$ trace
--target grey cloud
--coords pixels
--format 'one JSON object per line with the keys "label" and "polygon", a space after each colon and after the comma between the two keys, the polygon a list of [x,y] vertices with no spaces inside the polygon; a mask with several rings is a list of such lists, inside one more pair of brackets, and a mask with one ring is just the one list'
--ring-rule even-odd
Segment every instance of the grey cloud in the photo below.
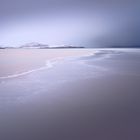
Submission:
{"label": "grey cloud", "polygon": [[[31,22],[36,24],[36,22],[38,23],[36,27],[37,31],[36,32],[43,30],[42,28],[39,29],[43,23],[48,21],[49,25],[44,26],[44,30],[46,32],[46,36],[50,36],[48,32],[47,34],[47,30],[51,28],[53,30],[52,24],[57,34],[57,29],[59,32],[62,27],[67,25],[68,23],[67,28],[72,28],[70,33],[65,27],[64,33],[66,34],[64,39],[60,38],[60,40],[55,38],[50,41],[46,37],[46,42],[51,43],[55,42],[56,43],[62,43],[64,40],[64,43],[73,44],[73,43],[92,47],[96,45],[99,46],[117,45],[115,44],[124,45],[129,45],[133,44],[138,45],[140,44],[140,32],[139,27],[140,19],[139,15],[140,11],[140,0],[117,0],[119,1],[113,0],[23,0],[0,0],[0,31],[1,29],[0,38],[0,43],[5,44],[9,44],[14,45],[29,41],[25,38],[24,40],[24,35],[22,36],[23,40],[21,41],[17,36],[17,43],[16,40],[12,41],[11,36],[15,35],[11,30],[17,29],[17,28],[21,30],[22,26],[26,29],[25,25],[27,26]],[[30,40],[35,41],[41,41],[45,42],[45,39],[38,38],[38,39],[30,34]],[[24,25],[20,25],[23,21]],[[19,34],[23,34],[22,30]],[[41,33],[45,36],[45,32]],[[61,22],[64,25],[60,25]],[[63,33],[62,37],[65,35]],[[55,34],[55,32],[53,31],[52,32]],[[40,37],[41,31],[39,35]],[[8,30],[9,28],[9,34]]]}

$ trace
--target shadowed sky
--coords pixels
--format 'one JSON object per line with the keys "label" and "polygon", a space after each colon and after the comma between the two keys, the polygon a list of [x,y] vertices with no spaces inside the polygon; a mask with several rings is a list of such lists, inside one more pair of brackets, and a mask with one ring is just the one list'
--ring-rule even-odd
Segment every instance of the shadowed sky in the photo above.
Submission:
{"label": "shadowed sky", "polygon": [[0,45],[16,46],[24,44],[30,42],[35,42],[46,43],[52,45],[59,45],[63,44],[76,45],[80,45],[88,47],[95,47],[123,45],[140,45],[140,0],[23,0],[0,0]]}

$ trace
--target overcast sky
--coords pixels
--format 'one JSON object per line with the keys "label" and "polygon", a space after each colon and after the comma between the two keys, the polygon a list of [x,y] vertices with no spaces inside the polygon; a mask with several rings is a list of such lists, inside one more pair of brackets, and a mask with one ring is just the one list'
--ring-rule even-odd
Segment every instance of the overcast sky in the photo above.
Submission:
{"label": "overcast sky", "polygon": [[16,46],[31,42],[35,42],[44,43],[52,45],[59,45],[63,44],[74,45],[80,45],[88,47],[93,47],[121,45],[140,45],[140,0],[0,0],[0,44],[3,45]]}

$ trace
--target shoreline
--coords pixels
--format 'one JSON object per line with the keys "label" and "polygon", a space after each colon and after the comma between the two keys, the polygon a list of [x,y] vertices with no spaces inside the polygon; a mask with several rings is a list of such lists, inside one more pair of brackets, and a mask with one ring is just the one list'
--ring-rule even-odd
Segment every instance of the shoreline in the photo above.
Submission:
{"label": "shoreline", "polygon": [[34,69],[27,71],[17,74],[10,75],[2,77],[0,77],[0,80],[14,78],[21,76],[23,76],[31,73],[34,72],[42,70],[49,69],[53,67],[53,64],[57,63],[60,58],[58,56],[58,58],[47,60],[46,61],[46,65],[43,67],[39,67],[41,68]]}
{"label": "shoreline", "polygon": [[87,54],[87,52],[84,54],[80,54],[74,55],[74,54],[69,56],[55,57],[51,59],[45,60],[45,65],[43,66],[37,67],[39,68],[30,69],[26,71],[21,72],[16,74],[11,74],[4,76],[0,76],[0,80],[9,79],[18,77],[30,74],[31,73],[42,70],[53,68],[53,66],[59,62],[60,61],[70,58],[77,58],[89,56],[93,55],[99,51],[93,51],[95,52],[91,51],[93,52],[88,52]]}
{"label": "shoreline", "polygon": [[[10,67],[11,64],[8,65],[6,62],[5,66],[7,65],[7,69],[5,68],[5,71],[2,72],[4,73],[6,70],[7,72],[7,74],[2,74],[0,72],[0,80],[8,79],[26,75],[31,73],[34,72],[46,69],[49,69],[53,67],[54,65],[55,64],[59,62],[59,60],[63,60],[71,58],[77,59],[75,58],[89,57],[93,55],[95,56],[95,59],[103,59],[106,57],[108,57],[109,58],[112,54],[113,49],[114,51],[116,50],[121,52],[125,51],[127,52],[132,51],[128,48],[129,49],[124,49],[114,48],[116,49],[110,48],[105,48],[107,49],[101,48],[97,48],[99,49],[70,49],[72,50],[64,49],[53,49],[49,52],[45,52],[41,50],[41,53],[45,53],[42,55],[44,55],[43,58],[40,58],[43,56],[38,56],[40,55],[38,54],[39,50],[29,49],[31,50],[23,49],[22,51],[21,49],[19,54],[14,54],[10,56],[13,56],[8,60],[11,61],[9,60],[14,58],[11,58],[13,57],[17,58],[15,59],[15,63],[14,60],[13,61],[14,66]],[[32,57],[30,62],[30,59],[28,63],[27,59],[25,62],[23,57],[26,59],[26,55],[24,56],[23,55],[21,60],[20,59],[20,53],[21,53],[22,56],[24,53],[25,50],[25,54],[31,55],[33,55],[33,59]],[[0,56],[5,54],[6,56],[6,52],[4,51],[9,51],[7,52],[11,54],[14,52],[8,52],[12,50],[8,50],[0,51]],[[24,62],[24,65],[23,67],[22,63],[17,63],[17,65],[15,65],[16,61],[17,61],[16,59],[19,59],[19,61],[22,61]],[[2,69],[3,69],[3,65],[0,65],[1,70]],[[5,55],[3,58],[3,59],[7,59]],[[136,49],[132,49],[135,51],[136,50],[137,52],[137,47]],[[14,70],[17,68],[19,70]],[[19,52],[19,49],[16,50]],[[1,64],[2,60],[1,60],[0,64]],[[36,64],[36,60],[38,61]],[[112,51],[111,52],[111,53],[108,52]],[[49,56],[46,55],[50,54],[49,55]],[[12,72],[12,69],[13,71],[15,72]],[[59,54],[54,54],[57,53]],[[33,50],[33,54],[32,52]],[[26,64],[27,62],[27,66]]]}
{"label": "shoreline", "polygon": [[[65,55],[64,60],[62,57],[51,59],[53,61],[46,62],[46,65],[52,69],[46,70],[38,71],[25,76],[6,80],[0,80],[0,124],[1,122],[0,131],[1,129],[0,136],[8,140],[13,136],[13,139],[18,140],[21,138],[26,139],[47,139],[56,140],[74,136],[79,140],[85,136],[85,139],[89,138],[94,139],[113,139],[116,135],[118,139],[130,137],[139,136],[140,124],[139,126],[140,119],[139,114],[140,99],[139,95],[140,91],[140,51],[135,50],[131,52],[127,51],[116,51],[109,50],[103,51],[103,48],[102,51],[94,52],[94,56],[87,56],[87,54],[91,55],[92,50],[77,57],[78,52],[72,58]],[[36,59],[33,59],[35,63],[42,62],[40,61],[36,62]],[[42,61],[47,60],[43,58]]]}

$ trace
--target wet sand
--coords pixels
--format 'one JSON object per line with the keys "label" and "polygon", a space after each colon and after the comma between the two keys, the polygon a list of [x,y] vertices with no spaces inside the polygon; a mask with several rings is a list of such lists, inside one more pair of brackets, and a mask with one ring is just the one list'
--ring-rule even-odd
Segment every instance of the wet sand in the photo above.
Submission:
{"label": "wet sand", "polygon": [[0,52],[0,77],[3,77],[15,74],[17,74],[42,67],[45,66],[47,60],[51,60],[51,59],[67,57],[73,56],[77,56],[88,55],[89,53],[93,53],[95,52],[91,49],[1,49]]}
{"label": "wet sand", "polygon": [[130,50],[119,50],[101,50],[90,56],[76,57],[72,57],[65,59],[60,63],[59,62],[50,69],[46,69],[34,72],[27,75],[21,76],[14,78],[0,80],[0,136],[2,140],[23,140],[27,139],[34,140],[42,140],[46,139],[51,140],[125,140],[140,140],[140,90],[140,49]]}

